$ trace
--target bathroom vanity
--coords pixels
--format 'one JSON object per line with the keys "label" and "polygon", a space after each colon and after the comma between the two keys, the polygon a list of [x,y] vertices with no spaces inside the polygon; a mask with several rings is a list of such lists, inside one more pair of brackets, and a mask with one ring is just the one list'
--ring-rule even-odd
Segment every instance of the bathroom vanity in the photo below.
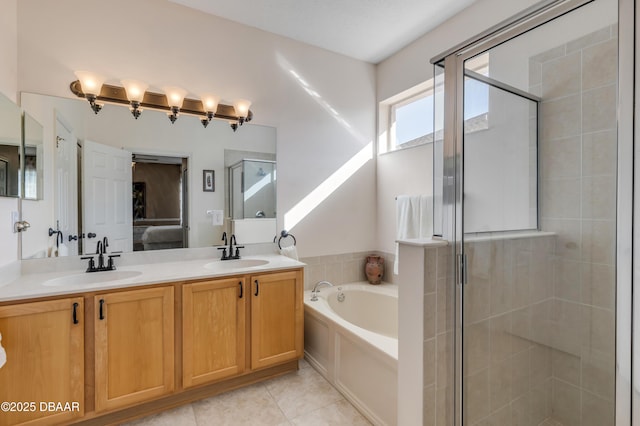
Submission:
{"label": "bathroom vanity", "polygon": [[[303,264],[283,256],[266,255],[230,261],[203,259],[124,266],[116,271],[82,274],[78,271],[27,274],[0,288],[0,331],[8,362],[0,370],[0,401],[15,402],[14,410],[1,413],[0,425],[77,423],[88,424],[116,423],[206,397],[297,369],[303,350]],[[62,410],[42,409],[52,401]]]}

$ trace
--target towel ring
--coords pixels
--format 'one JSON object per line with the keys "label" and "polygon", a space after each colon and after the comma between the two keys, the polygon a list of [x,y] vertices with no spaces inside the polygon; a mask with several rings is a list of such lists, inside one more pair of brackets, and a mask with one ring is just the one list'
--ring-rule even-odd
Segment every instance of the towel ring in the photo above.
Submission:
{"label": "towel ring", "polygon": [[277,235],[275,236],[273,242],[275,243],[277,237],[277,242],[279,249],[282,249],[281,244],[281,240],[284,238],[290,237],[292,238],[294,243],[293,242],[294,247],[297,243],[296,238],[285,230],[282,230],[279,239]]}

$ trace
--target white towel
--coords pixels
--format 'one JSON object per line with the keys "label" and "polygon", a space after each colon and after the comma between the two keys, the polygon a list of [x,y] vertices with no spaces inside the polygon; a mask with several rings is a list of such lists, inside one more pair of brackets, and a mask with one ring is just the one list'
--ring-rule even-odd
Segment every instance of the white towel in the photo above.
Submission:
{"label": "white towel", "polygon": [[[424,195],[411,196],[405,195],[399,195],[396,200],[396,234],[397,239],[425,238],[431,238],[433,235],[433,200],[432,196]],[[396,243],[396,249],[394,265],[394,274],[398,275],[399,259],[399,244]]]}
{"label": "white towel", "polygon": [[287,247],[283,247],[280,249],[280,253],[285,256],[289,257],[297,261],[298,259],[298,255],[297,250],[295,245],[292,245]]}
{"label": "white towel", "polygon": [[4,349],[1,344],[2,336],[0,333],[0,367],[1,369],[6,362],[6,353]]}

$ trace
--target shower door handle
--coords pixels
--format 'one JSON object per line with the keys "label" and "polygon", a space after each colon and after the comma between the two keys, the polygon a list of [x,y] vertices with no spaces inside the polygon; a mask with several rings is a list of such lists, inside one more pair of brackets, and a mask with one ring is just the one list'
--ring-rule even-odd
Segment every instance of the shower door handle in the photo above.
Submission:
{"label": "shower door handle", "polygon": [[457,257],[458,264],[459,284],[462,285],[466,285],[468,282],[468,277],[467,273],[468,267],[467,262],[467,258],[466,254],[459,254]]}

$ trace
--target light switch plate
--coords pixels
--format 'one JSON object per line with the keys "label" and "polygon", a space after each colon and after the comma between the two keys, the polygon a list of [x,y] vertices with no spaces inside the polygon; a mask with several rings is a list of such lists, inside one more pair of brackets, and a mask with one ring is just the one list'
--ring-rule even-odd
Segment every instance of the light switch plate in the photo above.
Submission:
{"label": "light switch plate", "polygon": [[212,216],[212,225],[215,226],[222,226],[223,224],[223,210],[208,210],[206,211],[207,215]]}

